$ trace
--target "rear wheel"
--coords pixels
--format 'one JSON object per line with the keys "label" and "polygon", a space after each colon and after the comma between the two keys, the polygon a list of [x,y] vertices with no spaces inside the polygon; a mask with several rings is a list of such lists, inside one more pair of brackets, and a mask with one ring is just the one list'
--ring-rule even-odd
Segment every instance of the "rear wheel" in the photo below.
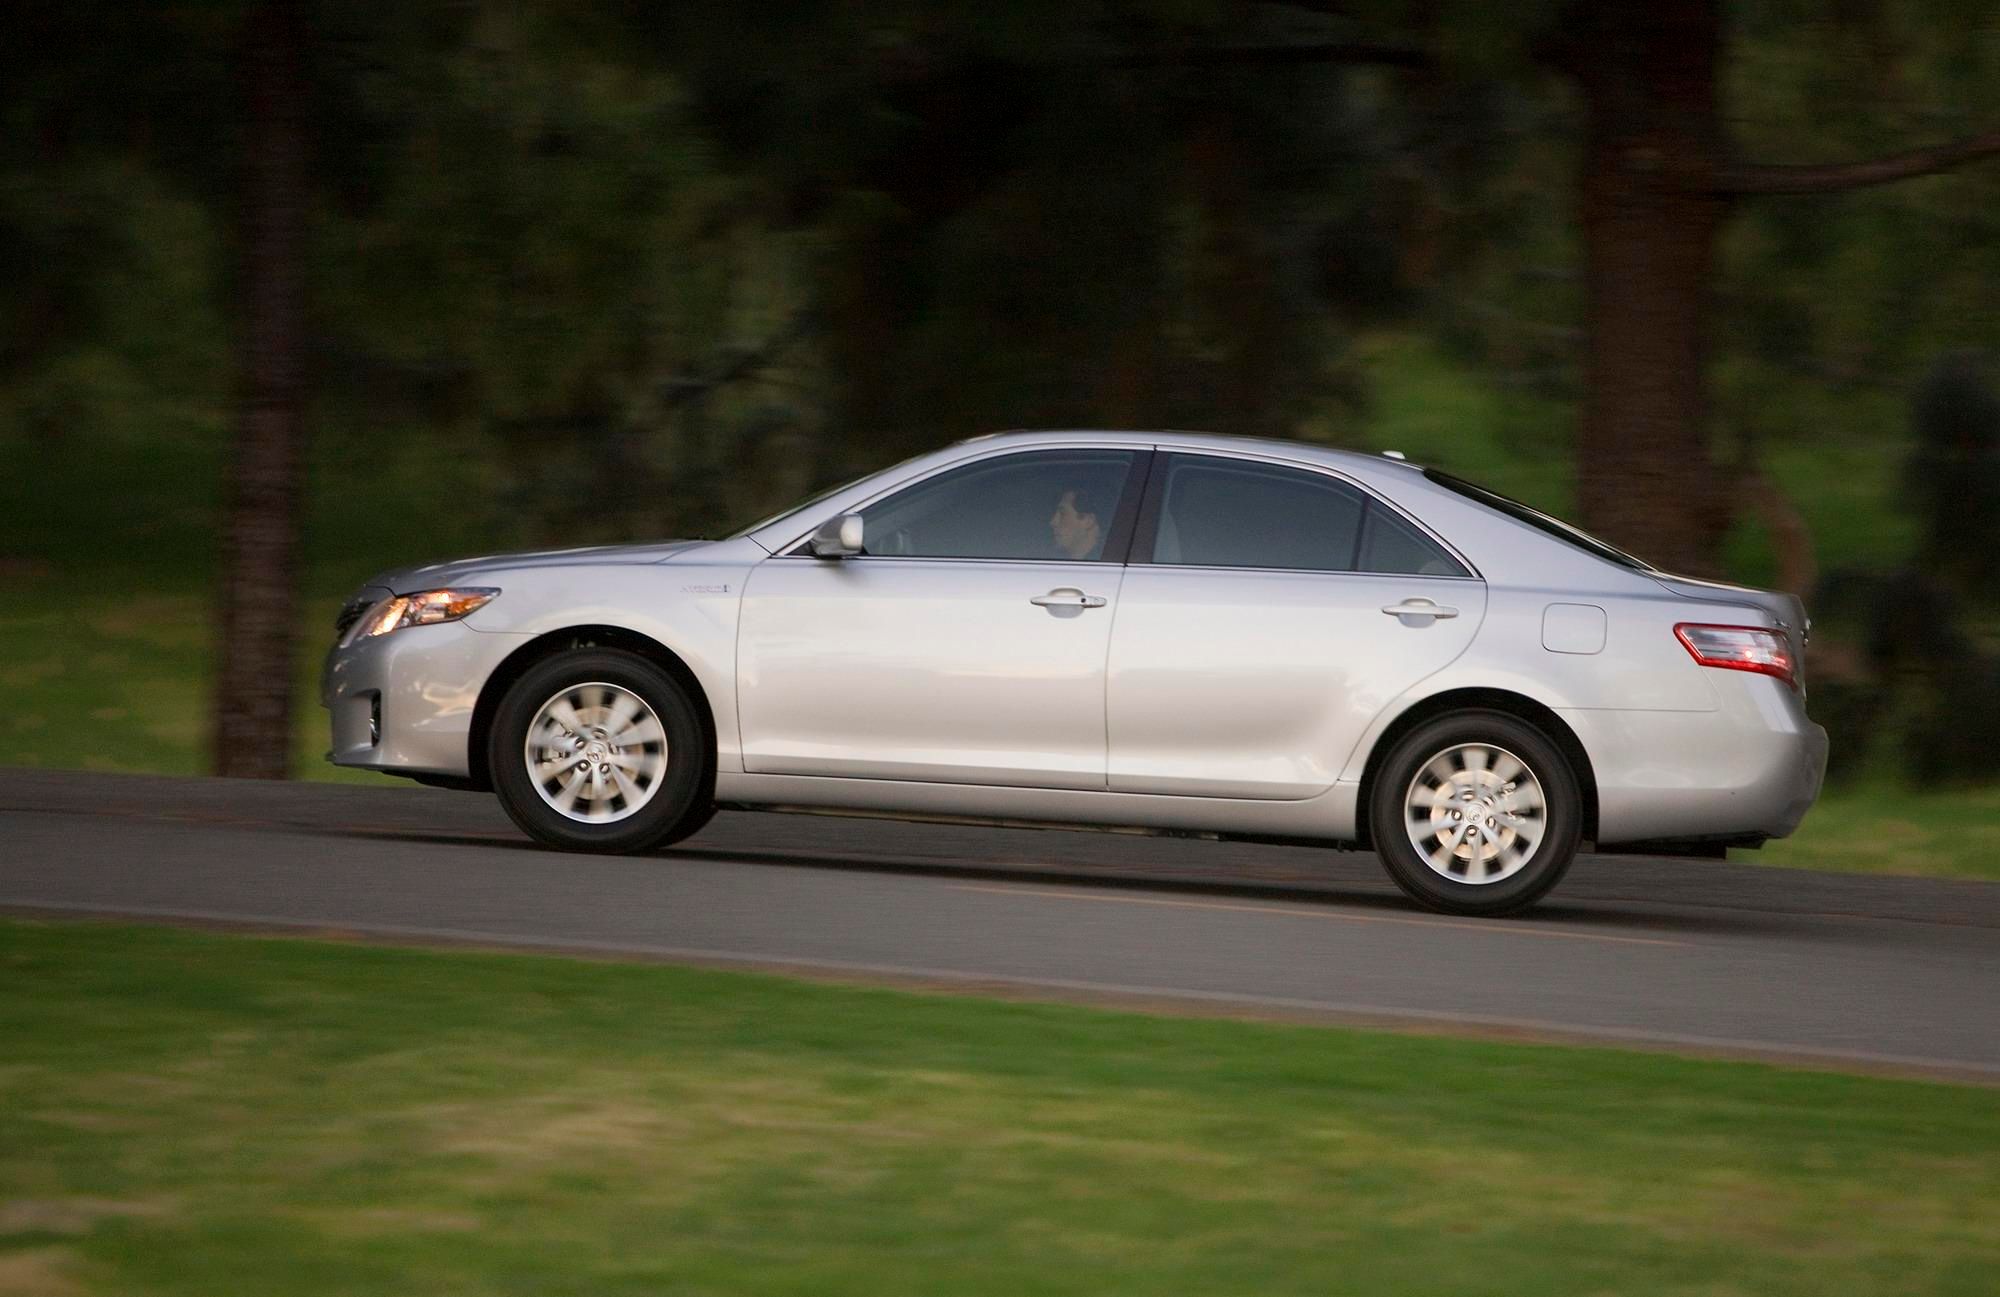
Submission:
{"label": "rear wheel", "polygon": [[562,849],[607,852],[639,852],[685,838],[705,824],[713,812],[714,759],[693,701],[674,677],[646,658],[616,649],[587,649],[561,654],[531,668],[505,695],[495,716],[487,759],[495,790],[513,822],[537,840]]}
{"label": "rear wheel", "polygon": [[1528,908],[1555,886],[1572,862],[1580,839],[1581,801],[1577,779],[1564,755],[1542,732],[1516,717],[1501,712],[1471,711],[1446,715],[1419,726],[1395,745],[1376,774],[1369,805],[1372,841],[1391,877],[1407,895],[1428,908],[1455,914],[1500,915]]}

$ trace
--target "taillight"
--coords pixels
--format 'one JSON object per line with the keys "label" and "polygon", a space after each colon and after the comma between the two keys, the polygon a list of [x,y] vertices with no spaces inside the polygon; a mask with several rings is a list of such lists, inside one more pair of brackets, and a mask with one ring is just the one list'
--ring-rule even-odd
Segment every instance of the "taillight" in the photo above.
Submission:
{"label": "taillight", "polygon": [[1757,627],[1682,623],[1675,626],[1675,634],[1698,664],[1708,667],[1754,672],[1773,676],[1796,687],[1793,655],[1783,631]]}

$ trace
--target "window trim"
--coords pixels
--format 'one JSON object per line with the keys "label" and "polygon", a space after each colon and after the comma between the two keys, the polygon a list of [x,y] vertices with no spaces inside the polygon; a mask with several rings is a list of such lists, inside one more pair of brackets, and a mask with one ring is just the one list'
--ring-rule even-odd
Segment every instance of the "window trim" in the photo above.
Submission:
{"label": "window trim", "polygon": [[[1156,451],[1132,541],[1129,564],[1184,570],[1304,575],[1483,582],[1483,577],[1465,555],[1416,517],[1351,476],[1319,464],[1277,456],[1227,451],[1160,446]],[[1233,565],[1158,562],[1153,557],[1170,461],[1177,459],[1237,460],[1324,476],[1352,489],[1362,497],[1363,513],[1356,535],[1353,567],[1349,569],[1253,567]],[[1433,543],[1464,570],[1456,574],[1422,574],[1361,571],[1357,564],[1373,510],[1383,509]]]}
{"label": "window trim", "polygon": [[1662,569],[1637,556],[1623,550],[1569,522],[1489,488],[1436,468],[1427,468],[1421,471],[1427,481],[1477,505],[1497,513],[1515,523],[1529,527],[1594,558],[1625,570],[1652,576],[1663,575]]}
{"label": "window trim", "polygon": [[[859,513],[950,474],[1016,458],[1090,452],[1112,452],[1133,456],[1100,556],[1093,559],[976,557],[970,556],[857,554],[844,557],[840,562],[877,561],[943,563],[1031,564],[1053,566],[1122,566],[1128,561],[1142,499],[1158,454],[1155,447],[1135,443],[1083,442],[997,448],[991,453],[953,460],[917,477],[899,481],[842,509],[842,513]],[[811,554],[812,529],[775,554],[775,558],[803,558],[818,562],[830,562]]]}

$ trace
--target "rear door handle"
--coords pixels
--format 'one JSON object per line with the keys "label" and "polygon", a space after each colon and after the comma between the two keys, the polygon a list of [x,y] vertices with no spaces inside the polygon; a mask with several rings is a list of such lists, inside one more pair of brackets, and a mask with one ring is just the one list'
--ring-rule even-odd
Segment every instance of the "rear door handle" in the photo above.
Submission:
{"label": "rear door handle", "polygon": [[1102,596],[1089,595],[1074,587],[1059,587],[1045,594],[1031,597],[1029,602],[1037,606],[1059,608],[1096,608],[1105,606],[1108,600]]}
{"label": "rear door handle", "polygon": [[1417,597],[1407,599],[1401,603],[1385,606],[1380,610],[1385,614],[1402,618],[1407,617],[1428,618],[1440,620],[1454,618],[1459,615],[1457,608],[1437,604],[1426,598]]}

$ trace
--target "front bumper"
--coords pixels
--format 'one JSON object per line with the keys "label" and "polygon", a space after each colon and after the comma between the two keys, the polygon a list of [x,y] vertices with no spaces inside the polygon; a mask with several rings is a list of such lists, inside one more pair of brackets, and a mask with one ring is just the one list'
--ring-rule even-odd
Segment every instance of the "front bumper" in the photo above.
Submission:
{"label": "front bumper", "polygon": [[332,764],[402,774],[429,774],[462,777],[470,773],[469,740],[473,716],[482,688],[502,661],[532,637],[524,634],[478,631],[463,621],[407,627],[330,650],[321,675],[321,701],[330,713],[332,745],[327,757]]}

